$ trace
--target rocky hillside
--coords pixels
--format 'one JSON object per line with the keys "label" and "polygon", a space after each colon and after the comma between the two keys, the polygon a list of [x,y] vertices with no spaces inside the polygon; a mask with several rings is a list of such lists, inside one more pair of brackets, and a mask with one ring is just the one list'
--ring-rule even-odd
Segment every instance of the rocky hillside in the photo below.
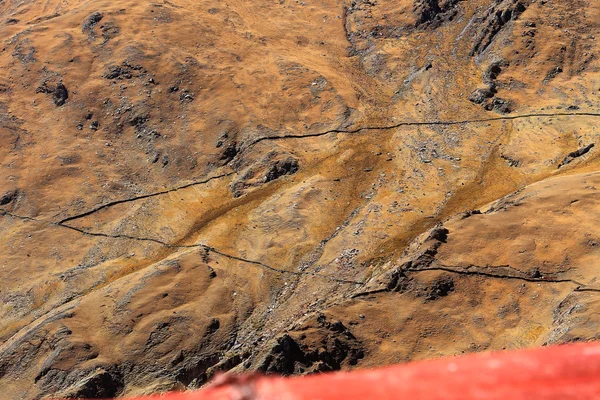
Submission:
{"label": "rocky hillside", "polygon": [[219,370],[258,371],[289,374],[367,367],[467,352],[526,347],[597,338],[600,260],[600,158],[597,147],[600,140],[600,2],[577,0],[303,0],[257,1],[0,0],[0,386],[6,399],[33,399],[55,396],[97,398],[199,388]]}

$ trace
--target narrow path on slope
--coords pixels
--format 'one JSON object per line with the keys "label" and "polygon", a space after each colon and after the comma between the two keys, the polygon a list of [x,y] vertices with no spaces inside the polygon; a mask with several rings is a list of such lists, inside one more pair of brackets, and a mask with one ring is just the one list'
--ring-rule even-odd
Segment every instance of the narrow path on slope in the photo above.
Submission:
{"label": "narrow path on slope", "polygon": [[[208,178],[204,180],[191,182],[168,189],[124,199],[116,200],[100,205],[89,210],[63,219],[57,222],[42,220],[26,216],[22,216],[10,213],[0,208],[0,215],[38,223],[44,223],[78,232],[84,235],[116,239],[125,239],[152,242],[170,248],[202,248],[227,258],[261,267],[274,272],[298,276],[309,275],[340,283],[363,285],[363,282],[339,279],[331,276],[310,272],[299,272],[282,270],[265,264],[255,260],[251,260],[225,253],[215,248],[203,244],[183,245],[173,245],[154,238],[140,237],[118,234],[114,235],[96,232],[92,232],[66,224],[68,222],[86,217],[105,209],[121,204],[151,198],[208,183],[212,181],[234,175],[233,171]],[[567,113],[536,113],[465,120],[449,121],[408,121],[382,126],[367,126],[354,129],[333,129],[316,133],[300,135],[288,135],[259,138],[251,142],[239,152],[237,156],[264,141],[271,141],[317,137],[335,133],[344,134],[353,134],[371,130],[379,131],[414,126],[446,126],[501,121],[507,121],[534,118],[577,117],[587,117],[600,118],[600,113],[586,112],[571,112]]]}
{"label": "narrow path on slope", "polygon": [[[404,269],[403,272],[415,274],[432,271],[439,272],[443,272],[460,275],[477,276],[487,278],[505,280],[514,280],[532,283],[547,284],[568,284],[575,285],[574,292],[600,292],[600,288],[590,287],[585,284],[575,280],[567,278],[553,278],[535,277],[527,276],[520,271],[523,275],[514,275],[490,272],[483,270],[479,267],[475,270],[451,266],[440,265],[435,267],[415,268]],[[371,290],[355,293],[350,296],[351,299],[364,297],[384,293],[393,293],[394,289],[384,288],[379,288]],[[506,268],[515,269],[508,266],[499,266]],[[488,269],[493,267],[485,267]]]}
{"label": "narrow path on slope", "polygon": [[600,113],[586,112],[573,112],[569,113],[535,113],[507,116],[494,117],[468,120],[444,121],[407,121],[396,123],[391,125],[375,126],[367,126],[349,130],[339,129],[333,129],[316,133],[300,135],[288,135],[269,137],[265,137],[259,138],[250,143],[244,150],[248,149],[263,141],[270,140],[278,140],[317,137],[334,133],[345,134],[350,134],[359,133],[366,130],[388,130],[402,127],[435,125],[433,126],[448,126],[501,121],[505,121],[534,118],[549,118],[565,116],[570,117],[591,117],[596,118],[600,117]]}
{"label": "narrow path on slope", "polygon": [[222,174],[199,181],[196,181],[172,188],[152,193],[135,196],[130,198],[117,200],[106,203],[79,214],[68,217],[57,222],[59,224],[63,224],[67,222],[86,217],[107,208],[121,204],[150,198],[174,192],[196,186],[205,184],[215,180],[234,175],[233,171],[228,173]]}
{"label": "narrow path on slope", "polygon": [[17,215],[0,209],[0,216],[5,216],[16,219],[48,225],[71,230],[87,236],[99,237],[113,239],[122,239],[149,242],[173,249],[187,249],[200,248],[229,259],[260,267],[276,273],[297,276],[312,276],[338,283],[347,284],[362,285],[365,283],[359,281],[339,279],[328,275],[312,272],[305,271],[301,272],[295,271],[289,271],[270,266],[259,261],[247,259],[234,255],[226,253],[214,247],[203,244],[179,245],[175,245],[153,238],[141,237],[119,234],[108,234],[88,231],[58,222],[50,222],[26,216]]}
{"label": "narrow path on slope", "polygon": [[[314,133],[298,135],[290,135],[263,137],[256,139],[241,149],[236,157],[238,157],[260,143],[266,141],[274,141],[292,139],[313,138],[336,133],[341,134],[354,134],[369,130],[378,131],[394,129],[402,127],[419,126],[448,126],[500,121],[505,121],[534,118],[549,118],[565,116],[568,117],[587,117],[600,118],[600,113],[584,112],[574,112],[570,113],[536,113],[467,120],[449,121],[434,121],[400,122],[392,125],[376,126],[367,126],[349,130],[339,129],[335,129]],[[64,223],[86,217],[102,210],[121,204],[141,200],[166,194],[191,187],[208,183],[214,180],[234,175],[236,172],[229,172],[203,180],[189,183],[169,189],[156,192],[113,201],[101,205],[84,212],[60,220],[59,223]]]}

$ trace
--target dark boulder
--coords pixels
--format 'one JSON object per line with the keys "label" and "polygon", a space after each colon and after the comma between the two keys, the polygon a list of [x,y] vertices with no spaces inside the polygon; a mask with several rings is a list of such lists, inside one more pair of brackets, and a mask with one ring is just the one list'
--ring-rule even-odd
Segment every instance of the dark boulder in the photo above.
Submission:
{"label": "dark boulder", "polygon": [[99,12],[94,12],[84,20],[82,27],[82,32],[86,33],[91,34],[95,26],[103,19],[103,15]]}
{"label": "dark boulder", "polygon": [[493,98],[494,94],[489,88],[485,87],[486,88],[479,88],[472,92],[470,96],[469,97],[469,101],[476,104],[481,104],[485,102],[487,99]]}
{"label": "dark boulder", "polygon": [[264,177],[264,182],[269,182],[277,179],[282,176],[287,175],[295,174],[299,169],[299,165],[297,160],[290,157],[282,161],[278,161],[271,166]]}
{"label": "dark boulder", "polygon": [[443,297],[447,296],[454,291],[455,287],[454,279],[446,274],[435,279],[430,285],[429,292],[426,297],[427,300],[436,300]]}
{"label": "dark boulder", "polygon": [[53,96],[53,101],[56,106],[63,106],[68,98],[68,91],[64,84],[62,82],[58,82],[54,91]]}
{"label": "dark boulder", "polygon": [[0,205],[6,205],[14,201],[18,195],[18,191],[17,190],[13,190],[11,191],[5,192],[0,198]]}

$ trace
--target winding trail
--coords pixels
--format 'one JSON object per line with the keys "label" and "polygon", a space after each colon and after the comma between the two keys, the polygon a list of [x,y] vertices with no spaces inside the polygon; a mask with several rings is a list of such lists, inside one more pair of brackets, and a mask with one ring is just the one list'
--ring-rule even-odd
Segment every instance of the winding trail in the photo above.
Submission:
{"label": "winding trail", "polygon": [[174,192],[196,186],[205,184],[215,180],[234,175],[234,172],[229,172],[205,179],[206,180],[196,181],[172,188],[152,193],[137,196],[125,199],[116,200],[103,204],[85,212],[65,218],[59,221],[58,224],[63,224],[67,222],[86,217],[107,208],[121,204],[150,198]]}
{"label": "winding trail", "polygon": [[26,216],[17,215],[0,209],[0,216],[7,216],[11,218],[48,225],[71,230],[87,236],[99,237],[111,239],[130,240],[149,242],[172,249],[187,249],[200,248],[226,258],[260,267],[276,273],[297,276],[311,276],[331,281],[332,282],[343,284],[364,285],[364,282],[336,278],[331,276],[314,272],[304,271],[289,271],[277,268],[258,261],[249,259],[226,253],[216,248],[201,243],[188,245],[175,245],[153,238],[141,237],[119,234],[109,234],[97,232],[92,232],[65,224],[61,222],[52,222],[41,220]]}
{"label": "winding trail", "polygon": [[[600,118],[600,113],[584,112],[573,112],[571,113],[535,113],[467,120],[447,121],[400,122],[392,125],[376,126],[367,126],[349,130],[339,129],[333,129],[321,132],[298,135],[269,136],[259,138],[242,147],[236,158],[260,143],[266,141],[273,141],[319,137],[331,134],[354,134],[366,131],[381,131],[394,129],[402,127],[419,126],[448,126],[500,121],[505,121],[534,118],[575,117],[587,117]],[[211,181],[235,175],[234,171],[208,178],[204,180],[191,182],[180,186],[156,192],[136,196],[124,199],[116,200],[100,205],[89,210],[63,219],[57,222],[61,224],[89,216],[99,211],[121,204],[150,198],[170,193],[191,187],[209,183]]]}
{"label": "winding trail", "polygon": [[[44,224],[71,230],[89,236],[151,242],[165,247],[177,249],[194,248],[202,248],[208,251],[226,258],[257,266],[273,272],[298,276],[308,275],[344,284],[364,285],[364,282],[340,279],[327,275],[305,271],[300,272],[284,270],[270,266],[259,261],[247,259],[223,252],[213,247],[203,244],[181,245],[174,245],[154,238],[133,236],[120,234],[109,234],[84,230],[66,223],[83,218],[117,205],[146,199],[209,183],[213,181],[235,175],[235,170],[202,180],[190,182],[176,187],[155,192],[112,201],[102,204],[84,212],[68,217],[56,222],[42,220],[26,216],[22,216],[0,209],[0,216],[6,216],[17,219]],[[585,117],[600,118],[600,113],[590,112],[567,112],[563,113],[534,113],[465,120],[447,121],[405,121],[389,125],[377,126],[366,126],[353,129],[332,129],[320,132],[297,135],[290,135],[263,137],[256,139],[243,147],[236,156],[237,157],[262,142],[319,137],[331,134],[354,134],[366,131],[381,131],[414,126],[447,126],[537,118],[576,117]],[[448,272],[511,279],[517,279],[535,282],[569,282],[582,285],[570,280],[545,280],[514,276],[501,276],[479,271],[459,271],[451,268],[439,267],[438,270],[443,270]],[[600,291],[600,289],[584,288],[578,290],[583,291]],[[409,272],[417,272],[422,270],[406,271]]]}

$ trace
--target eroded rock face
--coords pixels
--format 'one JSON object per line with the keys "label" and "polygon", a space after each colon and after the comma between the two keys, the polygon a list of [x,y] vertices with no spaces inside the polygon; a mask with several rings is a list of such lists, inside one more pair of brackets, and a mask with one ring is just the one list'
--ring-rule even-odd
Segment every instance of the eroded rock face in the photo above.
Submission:
{"label": "eroded rock face", "polygon": [[559,165],[559,168],[570,163],[575,159],[580,157],[586,154],[596,146],[592,143],[568,154]]}
{"label": "eroded rock face", "polygon": [[493,2],[480,18],[477,24],[478,29],[475,38],[472,49],[470,53],[472,55],[480,54],[486,50],[505,26],[510,22],[516,20],[524,13],[531,2],[520,0],[505,0]]}
{"label": "eroded rock face", "polygon": [[463,0],[448,0],[444,1],[434,0],[417,0],[415,3],[415,11],[418,16],[416,23],[417,26],[425,25],[429,27],[436,27],[446,21],[451,21],[458,12],[457,2],[458,3]]}
{"label": "eroded rock face", "polygon": [[284,334],[275,340],[275,345],[267,352],[257,370],[267,373],[273,373],[285,375],[333,371],[341,369],[343,365],[352,366],[357,364],[364,356],[364,352],[359,341],[352,334],[348,328],[338,321],[331,323],[327,321],[325,315],[321,315],[316,318],[316,328],[309,324],[302,327],[292,334],[288,333]]}
{"label": "eroded rock face", "polygon": [[[270,152],[262,159],[257,162],[248,163],[247,161],[241,161],[238,166],[242,177],[231,184],[231,190],[234,197],[240,197],[255,187],[258,187],[287,175],[293,175],[297,173],[300,167],[297,159],[289,155]],[[236,147],[228,147],[225,151],[222,157],[226,160],[237,156],[237,150],[232,150]],[[229,146],[236,146],[234,144]]]}
{"label": "eroded rock face", "polygon": [[1,1],[0,108],[0,385],[6,398],[127,396],[199,388],[220,371],[296,374],[375,366],[466,352],[531,346],[597,338],[597,213],[598,164],[592,144],[598,143],[599,9],[595,2],[502,0],[406,0],[291,2],[139,2],[120,0],[101,4],[65,0],[60,4]]}
{"label": "eroded rock face", "polygon": [[122,376],[118,370],[114,368],[110,372],[102,368],[98,368],[88,371],[78,371],[75,374],[64,371],[50,370],[47,377],[41,385],[43,390],[51,392],[57,387],[62,387],[67,388],[60,391],[60,395],[69,398],[96,399],[100,399],[118,396],[122,391],[124,387]]}

